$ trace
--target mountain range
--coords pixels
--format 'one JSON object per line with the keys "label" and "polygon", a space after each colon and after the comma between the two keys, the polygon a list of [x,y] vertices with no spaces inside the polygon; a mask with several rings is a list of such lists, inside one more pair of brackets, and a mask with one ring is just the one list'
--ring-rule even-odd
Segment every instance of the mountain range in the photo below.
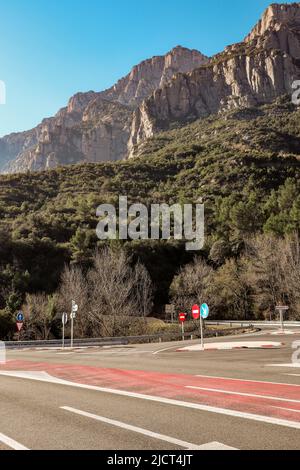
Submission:
{"label": "mountain range", "polygon": [[97,92],[78,93],[70,99],[68,105],[51,118],[44,119],[37,127],[26,132],[11,134],[0,139],[0,172],[13,173],[44,170],[63,165],[119,161],[138,156],[142,145],[159,132],[188,124],[198,119],[240,108],[249,108],[271,103],[280,96],[291,93],[293,81],[300,78],[300,3],[287,4],[272,4],[264,13],[261,19],[249,34],[242,42],[226,47],[224,51],[210,58],[197,51],[178,46],[163,56],[156,56],[135,66],[129,74],[108,90]]}

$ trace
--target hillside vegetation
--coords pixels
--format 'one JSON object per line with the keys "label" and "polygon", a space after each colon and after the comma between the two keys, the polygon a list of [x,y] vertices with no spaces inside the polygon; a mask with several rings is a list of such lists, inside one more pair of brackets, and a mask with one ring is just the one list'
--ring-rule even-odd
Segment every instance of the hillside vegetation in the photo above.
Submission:
{"label": "hillside vegetation", "polygon": [[[206,245],[202,256],[219,266],[226,258],[238,256],[243,249],[245,238],[261,232],[283,236],[300,230],[300,110],[292,105],[286,97],[271,105],[232,112],[198,121],[184,127],[178,126],[149,140],[138,149],[138,158],[126,162],[78,165],[58,168],[47,172],[0,176],[1,291],[0,296],[0,308],[18,308],[24,299],[25,292],[53,292],[57,287],[64,263],[80,264],[84,268],[89,267],[96,246],[101,244],[96,237],[95,229],[97,224],[96,209],[100,203],[118,203],[118,195],[128,195],[129,202],[158,203],[183,203],[204,201],[206,213]],[[156,312],[168,299],[169,287],[178,269],[193,259],[194,254],[185,252],[183,242],[140,242],[123,243],[127,251],[146,265],[154,282]]]}

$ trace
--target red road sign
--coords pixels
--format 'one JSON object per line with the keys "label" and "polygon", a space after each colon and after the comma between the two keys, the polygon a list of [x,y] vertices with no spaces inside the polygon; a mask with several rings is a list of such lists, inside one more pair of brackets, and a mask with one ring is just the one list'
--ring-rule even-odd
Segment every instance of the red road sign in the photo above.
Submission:
{"label": "red road sign", "polygon": [[23,326],[23,322],[18,322],[16,323],[17,329],[19,332],[22,330]]}
{"label": "red road sign", "polygon": [[186,321],[186,314],[184,313],[180,313],[179,316],[179,320],[182,324],[183,323]]}
{"label": "red road sign", "polygon": [[192,315],[193,319],[197,320],[198,319],[200,318],[200,307],[198,305],[194,305],[192,308]]}

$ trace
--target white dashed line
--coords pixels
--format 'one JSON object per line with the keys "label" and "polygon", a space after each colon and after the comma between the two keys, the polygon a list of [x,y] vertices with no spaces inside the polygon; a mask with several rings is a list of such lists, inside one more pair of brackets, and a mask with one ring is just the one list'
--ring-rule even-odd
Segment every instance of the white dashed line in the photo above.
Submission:
{"label": "white dashed line", "polygon": [[254,398],[260,398],[268,400],[282,401],[286,402],[295,403],[300,403],[300,400],[291,399],[279,397],[270,396],[255,394],[246,393],[242,392],[238,392],[227,390],[208,388],[193,386],[186,386],[185,388],[204,391],[213,392],[232,395],[242,396]]}
{"label": "white dashed line", "polygon": [[147,437],[167,442],[186,449],[191,450],[238,450],[231,447],[226,446],[223,444],[215,442],[202,445],[197,445],[168,436],[158,433],[153,432],[143,428],[138,427],[118,421],[86,412],[76,409],[69,407],[65,406],[60,409],[82,416],[113,426],[121,428],[129,431],[147,436]]}
{"label": "white dashed line", "polygon": [[22,451],[29,450],[26,447],[14,440],[1,433],[0,434],[0,442],[1,442],[5,445],[14,450]]}
{"label": "white dashed line", "polygon": [[96,391],[113,395],[139,399],[159,403],[207,412],[229,416],[236,418],[240,418],[244,419],[287,427],[300,430],[300,422],[298,422],[261,415],[238,411],[231,409],[222,408],[190,402],[186,402],[178,400],[157,396],[141,394],[135,392],[131,392],[120,390],[101,387],[62,380],[51,376],[45,372],[5,371],[1,371],[0,374],[2,376],[21,378],[60,385],[69,386],[77,388]]}

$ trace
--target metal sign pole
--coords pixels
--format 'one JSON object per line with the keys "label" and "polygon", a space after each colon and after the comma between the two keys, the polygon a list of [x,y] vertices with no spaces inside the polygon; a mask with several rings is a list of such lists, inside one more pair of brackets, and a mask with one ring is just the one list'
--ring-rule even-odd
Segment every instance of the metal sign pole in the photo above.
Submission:
{"label": "metal sign pole", "polygon": [[200,316],[200,322],[201,338],[201,347],[203,351],[204,349],[204,344],[203,329],[203,320],[201,314]]}
{"label": "metal sign pole", "polygon": [[71,348],[73,348],[74,332],[74,315],[72,311],[71,318]]}
{"label": "metal sign pole", "polygon": [[63,319],[63,343],[62,346],[64,350],[65,347],[65,324]]}
{"label": "metal sign pole", "polygon": [[184,331],[184,322],[182,322],[182,340],[184,341],[185,340]]}
{"label": "metal sign pole", "polygon": [[280,320],[282,333],[284,330],[284,325],[283,314],[283,310],[280,310]]}

